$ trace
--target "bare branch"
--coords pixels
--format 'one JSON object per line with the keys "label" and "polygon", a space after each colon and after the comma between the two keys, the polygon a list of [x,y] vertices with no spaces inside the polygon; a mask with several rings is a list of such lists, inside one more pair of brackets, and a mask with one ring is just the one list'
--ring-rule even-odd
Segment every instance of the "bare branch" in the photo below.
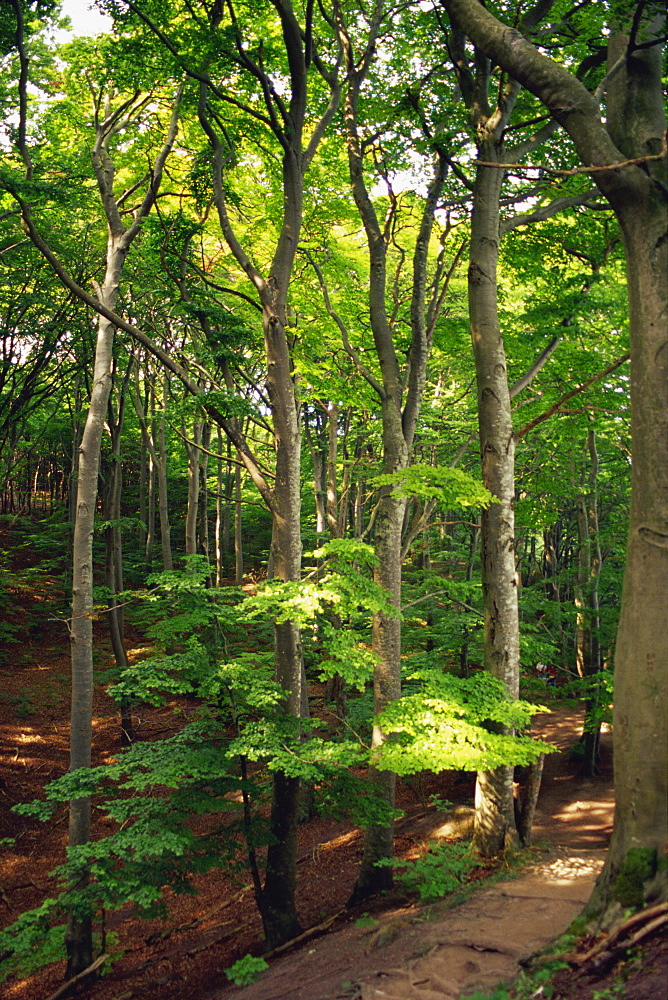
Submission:
{"label": "bare branch", "polygon": [[601,379],[610,374],[624,363],[629,360],[630,354],[626,353],[619,358],[605,369],[560,398],[555,404],[541,414],[525,425],[522,429],[515,433],[516,440],[519,440],[538,425],[546,420],[556,412],[560,410],[563,404],[582,392]]}

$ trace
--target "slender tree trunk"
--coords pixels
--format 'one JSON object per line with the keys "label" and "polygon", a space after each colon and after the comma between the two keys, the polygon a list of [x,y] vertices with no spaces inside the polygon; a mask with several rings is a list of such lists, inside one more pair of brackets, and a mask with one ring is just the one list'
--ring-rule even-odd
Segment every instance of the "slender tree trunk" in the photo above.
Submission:
{"label": "slender tree trunk", "polygon": [[[70,770],[91,767],[93,683],[93,573],[92,550],[101,440],[111,384],[111,367],[114,326],[99,318],[92,393],[79,451],[76,511],[73,546],[72,611],[71,639],[72,655],[72,701],[70,731]],[[91,965],[93,959],[90,915],[79,918],[70,916],[65,943],[68,956],[67,979]],[[69,818],[69,847],[87,844],[90,838],[90,798],[71,799]]]}
{"label": "slender tree trunk", "polygon": [[171,546],[171,528],[169,518],[168,484],[167,475],[168,470],[165,427],[167,404],[169,377],[165,372],[163,383],[163,390],[162,409],[157,419],[157,438],[156,461],[154,457],[158,487],[158,501],[161,549],[163,568],[166,572],[173,570],[173,562]]}
{"label": "slender tree trunk", "polygon": [[218,457],[216,461],[216,493],[214,542],[215,550],[215,587],[221,588],[223,580],[223,549],[222,545],[223,537],[223,462],[222,454],[223,442],[222,429],[217,427],[217,451]]}
{"label": "slender tree trunk", "polygon": [[[121,675],[128,665],[124,641],[124,609],[117,596],[124,590],[122,536],[120,521],[122,481],[121,440],[124,412],[124,398],[125,387],[123,385],[119,402],[118,415],[114,417],[112,401],[109,401],[107,423],[111,438],[110,466],[107,487],[105,518],[110,523],[105,530],[106,568],[107,587],[110,593],[107,603],[107,617],[111,643],[117,669]],[[132,723],[131,704],[125,697],[120,704],[120,744],[126,746],[132,742],[134,735]]]}
{"label": "slender tree trunk", "polygon": [[241,587],[243,583],[244,571],[243,544],[243,536],[242,532],[243,522],[243,516],[241,470],[240,466],[236,465],[234,473],[234,544],[235,566],[235,583],[237,587]]}
{"label": "slender tree trunk", "polygon": [[[374,550],[379,560],[373,577],[388,593],[392,604],[399,609],[401,597],[401,533],[406,500],[393,497],[389,491],[380,500],[381,508],[376,518],[374,533]],[[374,715],[378,715],[401,694],[401,623],[399,618],[379,613],[373,617],[373,649],[378,659],[374,672]],[[363,855],[359,874],[350,901],[350,906],[370,896],[392,888],[392,869],[386,866],[378,867],[377,862],[392,857],[394,832],[393,823],[380,826],[369,826],[365,832]],[[376,786],[389,806],[395,802],[396,775],[392,772],[369,767],[369,778]],[[374,722],[371,747],[372,751],[382,745],[384,737],[381,727]]]}
{"label": "slender tree trunk", "polygon": [[[101,442],[111,389],[112,356],[115,327],[100,315],[98,321],[92,391],[78,456],[78,482],[73,544],[72,611],[71,637],[72,667],[70,742],[70,771],[91,767],[93,688],[93,537],[98,485]],[[68,958],[67,979],[91,965],[93,956],[92,947],[91,916],[71,913],[65,938]],[[110,308],[114,308],[126,249],[125,243],[109,234],[105,283],[99,290],[99,299]],[[68,844],[70,848],[86,845],[90,838],[90,798],[81,798],[70,801]]]}
{"label": "slender tree trunk", "polygon": [[598,518],[598,491],[597,484],[599,463],[594,429],[590,428],[587,436],[586,453],[588,457],[589,473],[578,500],[578,530],[580,546],[578,558],[577,629],[576,656],[578,675],[589,679],[590,685],[585,702],[585,714],[583,731],[580,742],[583,754],[582,773],[593,778],[597,771],[600,736],[600,673],[602,669],[600,642],[599,582],[602,563]]}
{"label": "slender tree trunk", "polygon": [[[188,461],[188,490],[185,535],[185,549],[186,557],[197,555],[197,529],[199,514],[200,484],[200,461],[201,453],[200,448],[203,425],[201,420],[195,420],[193,424],[192,443],[185,442]],[[184,439],[186,435],[186,429],[184,424]]]}

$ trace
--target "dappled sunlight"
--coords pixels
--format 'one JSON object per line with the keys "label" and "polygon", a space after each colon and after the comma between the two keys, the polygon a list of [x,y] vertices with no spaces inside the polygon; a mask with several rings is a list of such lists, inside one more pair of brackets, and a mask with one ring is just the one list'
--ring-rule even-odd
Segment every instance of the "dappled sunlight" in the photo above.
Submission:
{"label": "dappled sunlight", "polygon": [[597,876],[603,867],[603,852],[597,852],[590,857],[583,853],[568,854],[537,865],[533,870],[554,885],[566,885],[578,878]]}
{"label": "dappled sunlight", "polygon": [[318,854],[340,848],[351,844],[360,838],[360,833],[358,829],[353,829],[325,842],[318,844],[314,850]]}

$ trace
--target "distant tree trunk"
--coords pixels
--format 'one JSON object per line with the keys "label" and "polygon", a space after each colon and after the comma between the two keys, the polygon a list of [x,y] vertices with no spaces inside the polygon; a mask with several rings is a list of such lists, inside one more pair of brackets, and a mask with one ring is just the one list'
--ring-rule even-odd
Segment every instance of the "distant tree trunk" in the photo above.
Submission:
{"label": "distant tree trunk", "polygon": [[234,544],[235,566],[235,583],[237,587],[241,587],[243,583],[244,571],[243,544],[243,536],[242,532],[243,518],[241,467],[236,465],[234,473],[234,485],[235,489],[234,500]]}
{"label": "distant tree trunk", "polygon": [[141,524],[138,530],[138,539],[140,548],[144,551],[146,563],[150,565],[148,558],[149,547],[148,542],[148,528],[151,487],[149,481],[152,470],[150,466],[150,459],[144,438],[142,433],[140,448],[139,471],[139,497],[138,516]]}
{"label": "distant tree trunk", "polygon": [[173,560],[171,546],[171,529],[169,517],[168,481],[167,474],[168,470],[165,428],[168,394],[169,376],[165,373],[163,384],[163,391],[162,408],[157,420],[157,444],[156,455],[159,461],[154,461],[158,486],[158,503],[162,562],[164,571],[173,571]]}
{"label": "distant tree trunk", "polygon": [[221,588],[223,580],[223,537],[224,533],[223,516],[223,459],[222,455],[223,441],[222,429],[217,427],[217,451],[218,457],[216,461],[216,493],[214,542],[215,550],[215,587]]}
{"label": "distant tree trunk", "polygon": [[[310,408],[305,411],[304,425],[305,435],[311,457],[313,468],[314,496],[316,511],[316,534],[320,535],[325,533],[326,527],[326,483],[325,460],[320,438],[321,430],[321,423],[318,417],[318,410]],[[314,427],[310,426],[313,421]]]}
{"label": "distant tree trunk", "polygon": [[[185,557],[197,555],[197,529],[199,514],[200,482],[200,447],[202,436],[203,422],[197,418],[193,423],[192,442],[185,440],[185,444],[188,461],[188,488],[185,533]],[[186,428],[184,423],[183,430],[184,440],[187,436]]]}
{"label": "distant tree trunk", "polygon": [[[111,440],[111,448],[108,479],[106,490],[105,519],[110,522],[105,529],[106,575],[109,596],[107,602],[107,617],[111,643],[117,669],[121,675],[128,665],[124,639],[124,607],[117,597],[124,590],[122,535],[120,520],[121,516],[122,471],[121,442],[124,417],[125,394],[130,373],[129,367],[119,392],[118,411],[115,415],[111,393],[108,403],[107,425]],[[120,742],[123,747],[129,745],[134,737],[130,700],[123,698],[120,705]]]}
{"label": "distant tree trunk", "polygon": [[589,473],[577,501],[579,546],[578,563],[578,585],[576,593],[577,621],[576,654],[577,669],[580,677],[588,679],[590,685],[585,702],[585,714],[583,731],[580,742],[583,756],[582,763],[582,773],[593,778],[597,771],[600,737],[600,674],[602,667],[599,632],[600,628],[599,583],[602,561],[598,520],[598,493],[597,484],[599,463],[594,428],[588,430],[586,450],[589,461]]}
{"label": "distant tree trunk", "polygon": [[[165,416],[167,396],[168,377],[166,373],[163,382],[163,396],[161,414],[152,418],[150,431],[139,392],[139,388],[135,385],[134,400],[135,409],[142,431],[143,441],[149,452],[152,464],[154,476],[157,481],[162,562],[164,571],[171,571],[173,567],[171,548],[171,531],[169,520],[167,475],[167,459],[165,435]],[[147,536],[152,539],[152,529]]]}
{"label": "distant tree trunk", "polygon": [[[208,467],[210,444],[210,435],[211,429],[210,424],[205,421],[202,427],[201,445],[203,449],[200,454],[199,468],[200,480],[200,535],[199,548],[209,566],[209,549],[210,545],[209,536],[208,493]],[[209,586],[213,582],[209,576]]]}

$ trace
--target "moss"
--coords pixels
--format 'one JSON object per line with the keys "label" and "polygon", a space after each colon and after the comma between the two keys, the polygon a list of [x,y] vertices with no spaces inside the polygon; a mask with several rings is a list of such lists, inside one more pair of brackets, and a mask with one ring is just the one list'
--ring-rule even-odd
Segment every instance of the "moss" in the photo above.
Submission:
{"label": "moss", "polygon": [[652,848],[630,848],[627,853],[613,889],[613,897],[625,907],[640,908],[643,904],[643,891],[645,883],[655,876],[657,868],[657,851]]}

